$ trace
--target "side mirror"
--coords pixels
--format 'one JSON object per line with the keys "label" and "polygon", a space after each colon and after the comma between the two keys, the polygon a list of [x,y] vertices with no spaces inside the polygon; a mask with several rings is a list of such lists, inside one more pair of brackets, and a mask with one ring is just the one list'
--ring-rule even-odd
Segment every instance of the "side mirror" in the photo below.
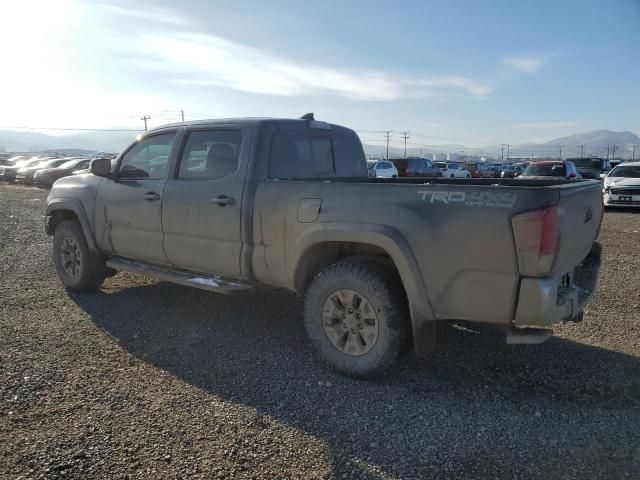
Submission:
{"label": "side mirror", "polygon": [[97,176],[103,177],[110,178],[111,174],[111,160],[104,158],[99,158],[91,161],[90,168],[91,173]]}

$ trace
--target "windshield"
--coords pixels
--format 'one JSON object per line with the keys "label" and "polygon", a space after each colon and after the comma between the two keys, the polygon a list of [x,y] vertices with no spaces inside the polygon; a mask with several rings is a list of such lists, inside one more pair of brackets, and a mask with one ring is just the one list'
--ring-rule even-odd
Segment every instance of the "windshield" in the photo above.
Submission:
{"label": "windshield", "polygon": [[447,167],[446,163],[440,162],[435,162],[433,165],[438,168],[442,169]]}
{"label": "windshield", "polygon": [[604,161],[601,159],[580,158],[570,159],[575,164],[577,168],[586,169],[592,169],[600,171],[604,169]]}
{"label": "windshield", "polygon": [[615,177],[636,178],[640,178],[640,165],[634,166],[627,166],[619,165],[614,168],[609,175],[609,177]]}
{"label": "windshield", "polygon": [[565,173],[563,164],[541,164],[537,165],[530,165],[522,174],[522,176],[549,176],[564,177]]}
{"label": "windshield", "polygon": [[66,161],[59,166],[60,169],[70,168],[80,161],[81,160],[75,159],[70,160]]}

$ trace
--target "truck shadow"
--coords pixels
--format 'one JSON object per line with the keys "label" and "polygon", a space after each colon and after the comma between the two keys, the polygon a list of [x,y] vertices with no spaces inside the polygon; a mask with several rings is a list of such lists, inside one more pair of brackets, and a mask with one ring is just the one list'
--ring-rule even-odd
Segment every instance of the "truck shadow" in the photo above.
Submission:
{"label": "truck shadow", "polygon": [[[409,355],[393,373],[373,381],[353,381],[328,372],[312,357],[302,328],[302,301],[286,292],[262,291],[229,297],[164,283],[156,283],[95,294],[73,294],[74,299],[100,327],[112,335],[133,355],[219,397],[255,408],[259,415],[272,418],[322,439],[329,447],[336,476],[379,478],[375,473],[355,465],[354,458],[399,477],[438,475],[446,462],[458,462],[454,476],[491,476],[500,473],[522,474],[522,468],[530,468],[527,477],[537,477],[544,462],[562,461],[588,473],[590,468],[602,468],[601,459],[584,457],[569,448],[584,440],[585,431],[575,432],[567,428],[564,419],[589,413],[606,417],[609,411],[637,412],[631,416],[619,415],[582,426],[587,432],[605,438],[637,424],[640,393],[640,358],[555,337],[538,346],[507,346],[501,333],[489,328],[450,325],[442,329],[440,347],[429,358],[419,359]],[[495,455],[496,450],[513,451],[514,445],[525,446],[534,460],[527,467]],[[553,438],[561,439],[550,456],[549,450]],[[354,410],[365,413],[353,421]],[[504,436],[495,435],[496,429],[505,429]],[[469,451],[483,462],[472,461]],[[494,431],[491,443],[485,437]]]}

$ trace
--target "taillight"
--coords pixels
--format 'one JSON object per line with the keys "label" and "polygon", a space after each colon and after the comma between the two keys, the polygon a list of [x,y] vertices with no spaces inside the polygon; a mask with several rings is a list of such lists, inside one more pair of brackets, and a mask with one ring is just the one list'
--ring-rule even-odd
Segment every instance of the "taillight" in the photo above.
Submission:
{"label": "taillight", "polygon": [[551,273],[558,245],[560,230],[560,221],[558,207],[551,207],[545,209],[528,212],[516,215],[512,219],[513,231],[520,273],[527,276],[544,276]]}

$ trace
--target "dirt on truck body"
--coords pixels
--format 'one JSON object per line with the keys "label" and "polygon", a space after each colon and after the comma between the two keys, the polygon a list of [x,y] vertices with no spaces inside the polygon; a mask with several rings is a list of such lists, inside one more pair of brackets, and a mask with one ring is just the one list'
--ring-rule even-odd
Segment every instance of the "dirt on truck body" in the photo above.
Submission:
{"label": "dirt on truck body", "polygon": [[[352,130],[306,117],[299,119],[235,119],[178,123],[149,131],[121,154],[113,170],[108,160],[93,160],[90,174],[55,181],[46,209],[46,231],[54,237],[53,260],[62,282],[71,290],[92,290],[117,271],[128,271],[220,293],[237,293],[257,285],[287,289],[305,296],[305,327],[311,343],[328,366],[344,374],[362,377],[378,375],[412,346],[419,355],[434,349],[436,322],[443,320],[464,320],[502,325],[509,343],[539,343],[550,336],[550,324],[579,319],[596,287],[601,251],[596,239],[603,213],[601,187],[598,181],[479,179],[369,179],[361,141]],[[483,255],[465,255],[470,238]]]}

